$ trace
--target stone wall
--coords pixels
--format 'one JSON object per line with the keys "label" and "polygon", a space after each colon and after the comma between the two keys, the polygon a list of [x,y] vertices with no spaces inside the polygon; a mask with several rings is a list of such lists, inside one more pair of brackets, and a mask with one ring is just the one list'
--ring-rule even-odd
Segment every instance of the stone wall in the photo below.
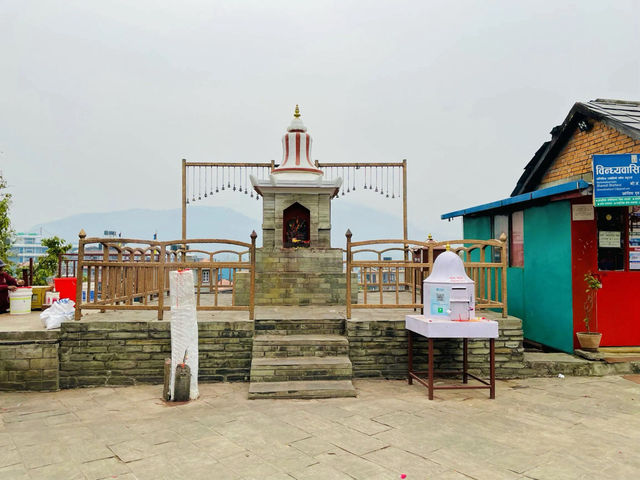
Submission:
{"label": "stone wall", "polygon": [[0,336],[0,391],[30,390],[35,391],[47,391],[58,390],[58,370],[59,366],[58,355],[57,332],[27,331],[23,332],[3,332]]}
{"label": "stone wall", "polygon": [[[346,297],[346,276],[343,272],[342,249],[316,249],[312,248],[284,249],[263,249],[256,250],[256,305],[344,305]],[[239,272],[236,276],[236,305],[247,305],[249,300],[249,272]],[[352,302],[357,304],[357,273],[352,275]]]}
{"label": "stone wall", "polygon": [[[372,377],[396,379],[406,378],[408,359],[407,333],[404,320],[352,320],[346,321],[346,332],[349,342],[349,355],[353,365],[354,377]],[[514,317],[502,318],[492,314],[492,319],[499,321],[499,337],[495,342],[496,377],[501,378],[517,378],[525,367],[523,361],[523,336],[521,320]],[[453,339],[435,340],[434,348],[436,369],[461,369],[462,361],[462,341]],[[468,347],[469,355],[468,359],[470,371],[487,375],[489,370],[489,340],[470,340]],[[427,370],[427,339],[416,335],[414,339],[414,370]]]}
{"label": "stone wall", "polygon": [[[130,385],[138,383],[162,383],[164,375],[164,359],[170,357],[170,322],[64,322],[60,334],[60,388],[107,385]],[[226,381],[247,381],[249,376],[253,333],[253,321],[212,321],[198,323],[199,333],[199,380],[203,382]]]}

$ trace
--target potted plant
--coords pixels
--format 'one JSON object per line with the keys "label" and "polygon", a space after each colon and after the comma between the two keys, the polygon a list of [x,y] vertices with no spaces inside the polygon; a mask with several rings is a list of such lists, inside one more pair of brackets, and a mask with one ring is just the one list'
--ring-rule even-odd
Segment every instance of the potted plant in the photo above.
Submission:
{"label": "potted plant", "polygon": [[589,351],[597,351],[601,340],[602,334],[598,332],[592,332],[590,326],[591,317],[595,305],[597,305],[597,291],[602,287],[602,283],[598,275],[595,275],[590,272],[584,275],[584,280],[586,284],[586,298],[584,304],[585,317],[584,320],[586,332],[578,332],[576,333],[581,349]]}

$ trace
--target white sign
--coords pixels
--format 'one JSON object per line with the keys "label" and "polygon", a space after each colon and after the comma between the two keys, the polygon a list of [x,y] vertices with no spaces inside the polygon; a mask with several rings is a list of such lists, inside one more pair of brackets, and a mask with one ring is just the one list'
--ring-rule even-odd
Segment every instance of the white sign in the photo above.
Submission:
{"label": "white sign", "polygon": [[575,221],[583,221],[594,220],[595,216],[594,215],[594,209],[593,205],[589,204],[576,204],[572,206],[572,219]]}
{"label": "white sign", "polygon": [[620,239],[621,241],[621,233],[618,231],[599,231],[599,247],[610,248],[620,248],[621,244]]}

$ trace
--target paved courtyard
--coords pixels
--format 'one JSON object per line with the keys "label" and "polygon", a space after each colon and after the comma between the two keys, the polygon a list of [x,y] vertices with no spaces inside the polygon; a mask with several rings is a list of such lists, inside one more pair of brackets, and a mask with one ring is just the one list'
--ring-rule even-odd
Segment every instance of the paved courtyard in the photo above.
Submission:
{"label": "paved courtyard", "polygon": [[596,378],[577,377],[499,381],[496,400],[488,400],[486,391],[436,391],[436,400],[427,401],[425,388],[400,381],[354,381],[359,393],[358,399],[296,400],[246,400],[248,384],[200,384],[201,398],[188,404],[168,406],[159,399],[162,386],[147,386],[67,390],[54,393],[0,393],[0,479],[227,479],[291,480],[296,479],[400,479],[404,473],[407,480],[500,479],[635,479],[640,477],[640,389],[637,378],[610,377]]}

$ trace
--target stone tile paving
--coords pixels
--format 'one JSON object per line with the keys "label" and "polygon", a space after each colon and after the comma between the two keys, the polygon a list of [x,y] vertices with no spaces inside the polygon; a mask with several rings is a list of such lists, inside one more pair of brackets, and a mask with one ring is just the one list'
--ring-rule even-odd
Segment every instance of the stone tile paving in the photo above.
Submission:
{"label": "stone tile paving", "polygon": [[408,480],[501,479],[640,479],[640,385],[621,377],[569,377],[498,382],[497,400],[490,401],[484,391],[437,391],[435,401],[427,401],[425,388],[400,381],[355,381],[359,394],[357,399],[297,400],[246,400],[248,384],[200,384],[201,398],[188,404],[168,406],[159,399],[162,386],[145,386],[67,390],[54,393],[2,393],[0,397],[0,479],[116,479],[121,480],[168,479],[281,480],[304,479],[365,479],[369,480],[400,479],[403,473]]}

